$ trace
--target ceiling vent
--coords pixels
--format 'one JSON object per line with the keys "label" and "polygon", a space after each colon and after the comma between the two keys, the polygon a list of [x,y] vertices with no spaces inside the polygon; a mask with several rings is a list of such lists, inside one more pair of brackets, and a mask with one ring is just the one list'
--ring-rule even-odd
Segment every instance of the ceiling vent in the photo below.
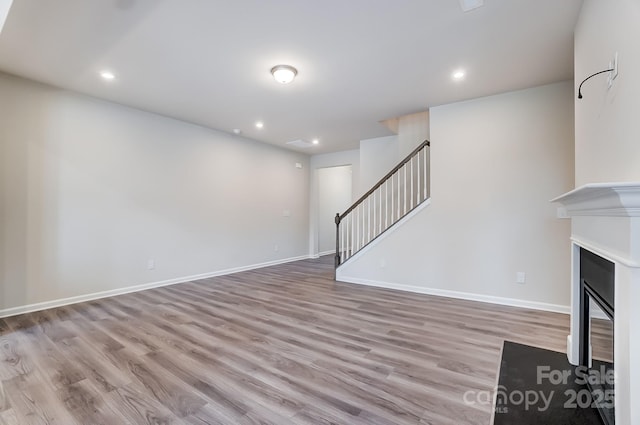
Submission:
{"label": "ceiling vent", "polygon": [[484,2],[484,0],[459,0],[460,5],[463,11],[463,12],[467,12],[483,6]]}
{"label": "ceiling vent", "polygon": [[308,148],[314,146],[310,142],[300,139],[292,141],[285,143],[289,146],[300,148]]}

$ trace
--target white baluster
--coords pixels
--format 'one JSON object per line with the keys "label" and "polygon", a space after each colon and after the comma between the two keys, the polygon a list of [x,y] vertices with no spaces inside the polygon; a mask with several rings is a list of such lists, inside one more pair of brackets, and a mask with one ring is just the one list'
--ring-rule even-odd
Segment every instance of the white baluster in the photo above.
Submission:
{"label": "white baluster", "polygon": [[342,221],[340,225],[341,241],[341,246],[340,253],[341,263],[344,262],[345,258],[345,234],[346,220],[343,224]]}
{"label": "white baluster", "polygon": [[358,221],[359,221],[358,226],[359,235],[358,240],[358,250],[360,250],[362,246],[362,237],[364,233],[363,229],[364,229],[363,210],[363,204],[360,204],[359,208],[359,212]]}
{"label": "white baluster", "polygon": [[356,211],[352,211],[350,214],[351,220],[351,234],[350,253],[349,255],[350,257],[353,252],[354,247],[355,249],[355,235],[354,218],[354,214],[352,214]]}
{"label": "white baluster", "polygon": [[371,197],[372,201],[372,210],[371,212],[372,216],[372,220],[371,225],[372,223],[372,228],[371,233],[373,238],[375,237],[376,221],[376,199],[377,199],[376,195],[376,191],[374,190]]}
{"label": "white baluster", "polygon": [[427,146],[423,147],[423,153],[424,171],[423,169],[424,175],[424,198],[426,201],[428,194],[427,192],[428,188],[428,184],[427,175],[428,171],[427,154]]}
{"label": "white baluster", "polygon": [[409,162],[410,162],[410,180],[411,178],[410,187],[410,209],[413,209],[413,205],[414,183],[414,178],[413,157],[412,157]]}
{"label": "white baluster", "polygon": [[364,200],[362,203],[362,239],[359,241],[361,242],[359,250],[360,248],[361,250],[364,245],[364,241],[366,236],[366,234],[364,230],[365,215],[363,214],[365,213],[364,208]]}
{"label": "white baluster", "polygon": [[377,221],[376,218],[377,192],[375,189],[372,195],[373,202],[372,209],[372,238],[375,238],[376,232],[376,225]]}
{"label": "white baluster", "polygon": [[382,231],[382,186],[380,186],[378,190],[379,190],[379,205],[378,224],[378,233],[376,234],[380,234]]}
{"label": "white baluster", "polygon": [[353,236],[352,243],[351,256],[357,249],[357,234],[358,220],[356,214],[355,216],[356,211],[354,209],[353,214],[353,224],[352,228]]}
{"label": "white baluster", "polygon": [[371,237],[371,197],[367,197],[367,215],[368,213],[367,222],[367,243],[370,241]]}
{"label": "white baluster", "polygon": [[388,179],[385,183],[385,221],[384,228],[386,229],[388,226],[389,205],[388,188],[389,184],[389,180]]}
{"label": "white baluster", "polygon": [[406,162],[403,167],[404,171],[404,192],[403,207],[404,205],[403,215],[406,214],[407,210],[407,167]]}
{"label": "white baluster", "polygon": [[419,205],[420,201],[420,196],[421,192],[420,187],[420,160],[419,153],[417,153],[415,157],[416,163],[416,169],[414,178],[415,178],[416,189],[415,196],[416,206]]}
{"label": "white baluster", "polygon": [[343,250],[344,254],[345,262],[347,258],[348,260],[348,256],[349,236],[349,217],[345,217],[344,242]]}
{"label": "white baluster", "polygon": [[355,222],[355,234],[354,247],[354,251],[358,249],[359,233],[359,218],[357,214],[359,213],[358,211],[359,207],[357,207],[351,212],[354,214]]}
{"label": "white baluster", "polygon": [[398,208],[396,217],[395,221],[399,220],[401,212],[400,213],[401,197],[401,177],[400,179],[401,174],[401,170],[397,170],[398,189],[397,193],[398,201]]}

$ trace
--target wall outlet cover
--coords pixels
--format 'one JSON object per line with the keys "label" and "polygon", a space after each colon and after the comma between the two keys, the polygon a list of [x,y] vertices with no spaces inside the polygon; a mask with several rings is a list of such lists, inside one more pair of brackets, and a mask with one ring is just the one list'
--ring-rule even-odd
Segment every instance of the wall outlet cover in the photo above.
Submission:
{"label": "wall outlet cover", "polygon": [[557,218],[569,218],[567,211],[565,207],[557,207]]}

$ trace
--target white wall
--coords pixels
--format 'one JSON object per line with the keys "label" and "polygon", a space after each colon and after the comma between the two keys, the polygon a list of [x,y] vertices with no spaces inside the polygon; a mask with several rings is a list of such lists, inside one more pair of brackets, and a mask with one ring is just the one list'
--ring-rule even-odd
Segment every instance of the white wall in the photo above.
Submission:
{"label": "white wall", "polygon": [[364,194],[394,167],[424,141],[429,139],[430,133],[430,121],[429,110],[400,117],[385,121],[385,124],[393,128],[397,127],[398,135],[368,139],[360,141],[360,182],[359,193]]}
{"label": "white wall", "polygon": [[398,136],[388,136],[363,140],[360,141],[360,175],[358,197],[367,192],[400,161],[399,152]]}
{"label": "white wall", "polygon": [[[527,305],[549,308],[563,308],[569,306],[569,271],[570,267],[569,220],[556,220],[556,208],[548,200],[573,188],[573,91],[570,81],[438,107],[431,109],[431,204],[399,228],[386,234],[368,253],[340,267],[340,279],[420,291],[489,297],[522,301]],[[518,271],[526,272],[527,282],[523,285],[514,283]]]}
{"label": "white wall", "polygon": [[[306,156],[172,119],[71,93],[6,75],[0,75],[0,233],[1,239],[0,310],[41,302],[275,261],[308,254],[309,160]],[[155,259],[155,270],[147,270],[147,259]],[[295,168],[295,162],[303,163],[303,169]],[[282,216],[285,209],[291,212],[289,217]]]}
{"label": "white wall", "polygon": [[576,165],[576,185],[598,182],[640,181],[640,122],[638,110],[640,99],[640,58],[639,50],[640,30],[640,0],[586,0],[583,5],[575,32],[575,91],[583,79],[592,73],[606,69],[615,52],[619,52],[619,74],[611,89],[607,90],[607,74],[597,76],[586,82],[582,88],[583,99],[575,101]]}
{"label": "white wall", "polygon": [[398,120],[398,141],[399,147],[398,152],[399,156],[398,161],[404,158],[408,155],[419,145],[426,140],[430,140],[430,119],[429,110],[400,117]]}
{"label": "white wall", "polygon": [[352,165],[334,167],[322,168],[318,170],[318,217],[319,249],[319,253],[335,252],[336,238],[335,214],[344,212],[352,203]]}

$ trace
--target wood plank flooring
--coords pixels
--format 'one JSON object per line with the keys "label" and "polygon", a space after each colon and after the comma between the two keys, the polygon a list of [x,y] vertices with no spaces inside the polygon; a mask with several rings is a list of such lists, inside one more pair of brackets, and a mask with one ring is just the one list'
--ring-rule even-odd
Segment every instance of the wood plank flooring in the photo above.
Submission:
{"label": "wood plank flooring", "polygon": [[495,386],[502,342],[508,340],[560,351],[564,350],[569,320],[563,315],[358,286],[334,282],[331,256],[104,299],[0,320],[0,425],[30,424],[91,425],[108,424],[347,424],[351,425],[456,424],[490,424],[490,407],[464,405],[463,394],[468,390],[489,390]]}

